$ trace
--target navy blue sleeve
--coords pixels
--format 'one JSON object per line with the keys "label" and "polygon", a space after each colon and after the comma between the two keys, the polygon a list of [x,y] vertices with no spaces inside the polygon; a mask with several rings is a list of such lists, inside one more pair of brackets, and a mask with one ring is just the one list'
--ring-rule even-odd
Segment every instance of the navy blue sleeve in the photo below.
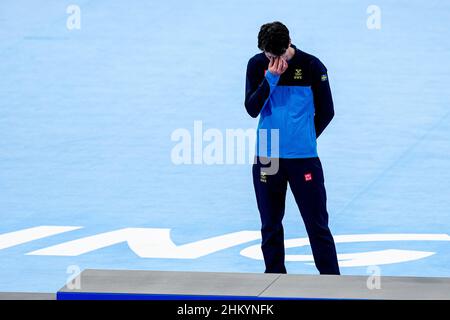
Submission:
{"label": "navy blue sleeve", "polygon": [[334,116],[334,107],[328,78],[327,69],[321,62],[317,59],[312,62],[312,88],[314,100],[315,111],[314,122],[316,134],[317,139],[331,121]]}
{"label": "navy blue sleeve", "polygon": [[263,68],[258,68],[256,63],[254,59],[250,59],[247,66],[246,78],[245,107],[249,115],[254,118],[258,116],[270,94],[270,86],[268,81],[265,77]]}

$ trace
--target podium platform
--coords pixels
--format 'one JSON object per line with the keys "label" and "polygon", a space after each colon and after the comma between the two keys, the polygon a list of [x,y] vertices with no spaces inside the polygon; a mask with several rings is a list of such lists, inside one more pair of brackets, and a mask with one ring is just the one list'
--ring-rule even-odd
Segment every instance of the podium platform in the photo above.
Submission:
{"label": "podium platform", "polygon": [[379,289],[369,289],[367,276],[300,275],[290,274],[271,274],[203,272],[143,271],[133,270],[102,270],[86,269],[76,279],[59,290],[56,295],[58,300],[209,300],[244,300],[267,299],[354,299],[411,300],[450,300],[450,278],[414,277],[403,277],[381,276]]}

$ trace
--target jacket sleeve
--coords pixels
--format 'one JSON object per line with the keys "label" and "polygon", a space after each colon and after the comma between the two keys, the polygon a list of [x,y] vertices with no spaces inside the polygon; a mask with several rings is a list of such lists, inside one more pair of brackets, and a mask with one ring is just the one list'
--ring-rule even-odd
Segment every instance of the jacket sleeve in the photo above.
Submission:
{"label": "jacket sleeve", "polygon": [[264,68],[258,68],[255,61],[252,59],[250,59],[247,66],[246,78],[245,107],[248,113],[251,117],[256,118],[260,113],[265,104],[265,103],[274,87],[278,84],[279,76],[273,75],[268,70],[264,76]]}
{"label": "jacket sleeve", "polygon": [[312,88],[314,100],[315,111],[314,122],[316,134],[316,138],[318,138],[331,121],[334,116],[334,108],[331,91],[328,78],[327,69],[318,59],[312,62]]}

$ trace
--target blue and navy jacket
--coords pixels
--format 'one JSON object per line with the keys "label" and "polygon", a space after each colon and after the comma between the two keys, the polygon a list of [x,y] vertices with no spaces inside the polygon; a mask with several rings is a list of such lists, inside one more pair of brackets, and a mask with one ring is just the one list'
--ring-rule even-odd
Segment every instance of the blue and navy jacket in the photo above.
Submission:
{"label": "blue and navy jacket", "polygon": [[[295,158],[301,158],[318,157],[316,140],[334,117],[334,110],[331,92],[326,68],[319,59],[292,46],[295,50],[295,54],[288,63],[288,69],[280,76],[274,75],[268,71],[269,60],[264,53],[257,54],[250,59],[247,66],[246,81],[245,107],[250,116],[255,118],[260,115],[257,131],[256,155],[264,157]],[[278,129],[278,154],[271,154],[271,129]],[[261,129],[265,129],[266,135],[261,135]],[[260,141],[264,139],[268,142]]]}

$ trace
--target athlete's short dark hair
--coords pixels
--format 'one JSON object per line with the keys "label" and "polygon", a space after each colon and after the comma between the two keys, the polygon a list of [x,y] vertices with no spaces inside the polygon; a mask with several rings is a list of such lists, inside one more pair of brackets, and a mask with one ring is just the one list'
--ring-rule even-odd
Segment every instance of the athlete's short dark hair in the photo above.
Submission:
{"label": "athlete's short dark hair", "polygon": [[289,46],[290,39],[289,32],[288,28],[282,23],[278,21],[274,21],[276,22],[267,23],[261,26],[258,36],[258,47],[260,50],[268,52],[278,56],[284,54]]}

